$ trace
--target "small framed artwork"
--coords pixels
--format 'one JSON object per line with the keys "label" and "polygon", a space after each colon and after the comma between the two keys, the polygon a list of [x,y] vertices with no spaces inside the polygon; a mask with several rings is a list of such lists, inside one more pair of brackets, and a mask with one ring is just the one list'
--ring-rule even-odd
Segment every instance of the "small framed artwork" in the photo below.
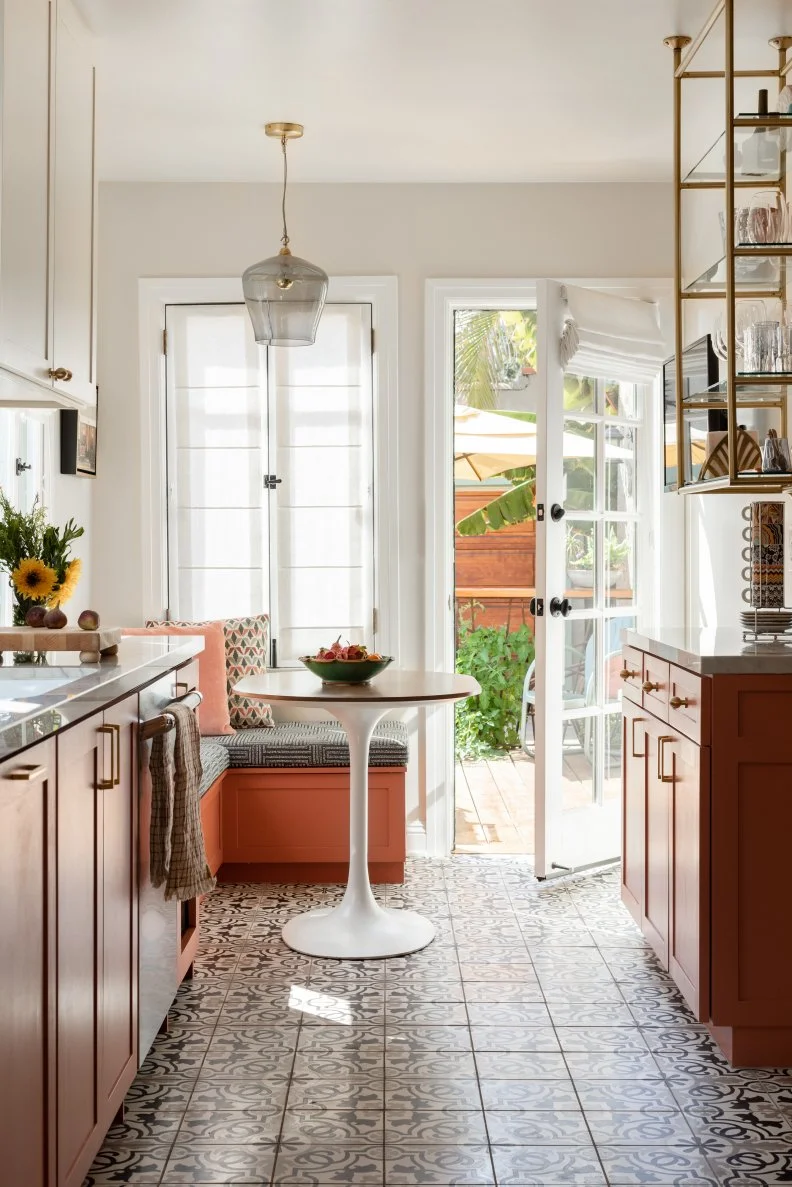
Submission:
{"label": "small framed artwork", "polygon": [[96,414],[80,410],[62,409],[60,413],[60,473],[79,476],[95,477],[97,472],[97,421]]}

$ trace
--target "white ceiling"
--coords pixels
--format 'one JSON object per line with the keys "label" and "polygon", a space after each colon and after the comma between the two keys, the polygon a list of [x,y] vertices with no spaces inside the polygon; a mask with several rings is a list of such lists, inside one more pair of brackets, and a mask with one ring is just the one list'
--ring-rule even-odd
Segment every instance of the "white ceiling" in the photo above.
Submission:
{"label": "white ceiling", "polygon": [[[696,33],[714,0],[77,0],[99,43],[99,171],[101,179],[172,181],[261,181],[279,178],[279,146],[260,131],[266,120],[288,119],[306,124],[306,137],[289,150],[292,181],[421,182],[653,181],[671,177],[671,58],[661,39],[674,32]],[[766,38],[792,29],[791,0],[736,0],[749,24],[740,25],[741,50],[754,52],[753,65],[775,65]]]}

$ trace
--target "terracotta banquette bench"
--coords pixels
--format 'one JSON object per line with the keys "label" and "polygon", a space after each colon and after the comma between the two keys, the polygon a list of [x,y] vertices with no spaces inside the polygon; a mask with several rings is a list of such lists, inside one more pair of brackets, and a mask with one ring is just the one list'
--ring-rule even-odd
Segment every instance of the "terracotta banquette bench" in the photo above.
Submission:
{"label": "terracotta banquette bench", "polygon": [[[281,722],[267,729],[242,729],[233,734],[202,738],[201,815],[208,862],[220,881],[301,882],[345,881],[348,867],[349,759],[347,742],[341,726],[329,720],[321,723]],[[406,847],[404,787],[408,756],[407,729],[401,722],[384,722],[376,729],[370,748],[369,804],[370,876],[373,882],[403,882]]]}

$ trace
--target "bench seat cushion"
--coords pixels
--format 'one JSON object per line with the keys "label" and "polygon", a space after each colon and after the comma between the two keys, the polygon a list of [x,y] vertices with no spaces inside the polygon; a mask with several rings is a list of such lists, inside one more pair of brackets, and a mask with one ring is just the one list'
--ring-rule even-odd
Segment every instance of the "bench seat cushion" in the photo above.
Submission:
{"label": "bench seat cushion", "polygon": [[217,740],[202,738],[201,743],[201,761],[203,772],[199,786],[199,794],[202,798],[212,785],[229,766],[229,755],[227,750],[219,744]]}
{"label": "bench seat cushion", "polygon": [[[273,728],[254,728],[237,730],[237,734],[215,738],[211,741],[227,752],[230,768],[349,767],[349,751],[346,736],[340,724],[329,721],[320,723],[286,722],[277,723]],[[407,728],[402,722],[386,721],[376,726],[370,749],[369,765],[373,767],[406,766],[408,761],[408,739]]]}

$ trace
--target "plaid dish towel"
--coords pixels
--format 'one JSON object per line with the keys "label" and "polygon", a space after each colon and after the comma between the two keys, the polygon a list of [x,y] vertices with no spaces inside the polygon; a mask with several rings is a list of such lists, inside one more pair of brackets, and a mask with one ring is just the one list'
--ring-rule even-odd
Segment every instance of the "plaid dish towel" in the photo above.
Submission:
{"label": "plaid dish towel", "polygon": [[185,901],[209,892],[216,885],[207,865],[200,817],[199,788],[202,771],[200,756],[200,737],[195,713],[185,705],[171,704],[166,711],[176,718],[176,728],[157,735],[153,740],[149,766],[152,778],[152,800],[150,842],[150,874],[153,887],[165,885],[165,898]]}

